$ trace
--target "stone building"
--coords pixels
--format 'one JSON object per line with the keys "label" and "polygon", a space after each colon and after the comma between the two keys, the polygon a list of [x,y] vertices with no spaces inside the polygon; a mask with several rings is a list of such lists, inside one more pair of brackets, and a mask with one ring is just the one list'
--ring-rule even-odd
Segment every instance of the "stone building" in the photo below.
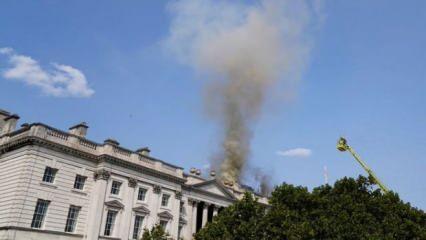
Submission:
{"label": "stone building", "polygon": [[[213,176],[202,178],[198,170],[192,169],[190,173],[185,173],[182,168],[152,157],[148,148],[142,148],[135,151],[121,147],[116,140],[108,139],[101,144],[86,139],[88,126],[84,123],[73,126],[66,132],[41,123],[22,124],[20,128],[16,128],[19,117],[0,109],[0,239],[46,240],[51,239],[73,240],[78,239],[139,239],[144,229],[159,224],[169,233],[172,239],[189,239],[222,209],[242,197],[245,189],[238,185],[230,186],[224,184]],[[260,197],[260,201],[266,202],[265,198]]]}

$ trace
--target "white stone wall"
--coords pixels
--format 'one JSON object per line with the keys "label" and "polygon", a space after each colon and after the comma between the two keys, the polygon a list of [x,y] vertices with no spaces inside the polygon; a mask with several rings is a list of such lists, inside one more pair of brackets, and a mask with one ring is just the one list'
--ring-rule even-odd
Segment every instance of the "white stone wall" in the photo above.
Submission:
{"label": "white stone wall", "polygon": [[[47,146],[48,142],[29,145],[6,152],[0,154],[0,240],[11,239],[35,240],[56,239],[70,240],[75,239],[118,239],[127,240],[132,238],[135,217],[137,213],[145,216],[141,227],[149,229],[160,222],[159,213],[169,221],[167,230],[173,239],[177,238],[179,225],[180,211],[180,202],[183,201],[185,210],[182,216],[187,223],[182,230],[181,235],[186,240],[190,240],[194,231],[194,207],[190,201],[197,201],[218,206],[227,206],[232,203],[232,199],[226,197],[221,190],[211,186],[207,186],[199,191],[194,191],[183,183],[183,177],[182,170],[162,162],[147,159],[125,149],[107,145],[97,146],[92,142],[87,142],[58,130],[47,129],[41,125],[34,125],[28,130],[15,135],[0,137],[0,147],[24,137],[32,136],[72,149],[78,152],[100,156],[104,154],[115,157],[121,161],[128,161],[128,166],[95,159],[95,158],[77,157],[66,149],[61,150]],[[50,201],[42,229],[31,229],[31,223],[38,198]],[[107,212],[111,206],[104,205],[112,202],[118,205],[118,212],[112,236],[103,236]],[[74,233],[64,233],[65,225],[70,205],[81,206]],[[46,183],[42,181],[43,175],[46,167],[58,169],[54,183]],[[83,191],[72,188],[77,174],[87,177]],[[111,194],[111,185],[114,180],[121,182],[120,194],[116,196]],[[137,200],[139,186],[147,189],[146,201],[142,202]],[[161,199],[163,194],[170,195],[168,207],[161,206]],[[137,164],[148,167],[156,171],[147,172],[130,166]],[[93,176],[101,170],[108,173],[97,178]],[[134,212],[142,205],[148,212]],[[201,183],[202,179],[198,177],[196,182],[190,183]],[[163,173],[170,174],[169,178],[165,177]]]}

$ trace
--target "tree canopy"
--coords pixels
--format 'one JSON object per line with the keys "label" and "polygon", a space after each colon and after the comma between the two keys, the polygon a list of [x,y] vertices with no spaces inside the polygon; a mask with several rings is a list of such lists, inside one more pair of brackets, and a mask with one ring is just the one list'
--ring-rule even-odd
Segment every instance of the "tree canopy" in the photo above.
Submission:
{"label": "tree canopy", "polygon": [[167,240],[169,235],[164,231],[163,227],[157,224],[158,225],[153,226],[151,230],[145,229],[143,234],[141,240]]}
{"label": "tree canopy", "polygon": [[326,185],[315,188],[310,192],[307,188],[288,184],[277,186],[271,194],[269,206],[265,206],[257,202],[254,196],[247,193],[244,198],[227,208],[214,218],[213,222],[208,224],[194,236],[196,240],[261,240],[340,239],[373,239],[382,240],[393,239],[402,240],[406,239],[415,240],[426,240],[426,215],[424,211],[413,207],[408,203],[404,203],[395,192],[384,194],[376,187],[372,179],[361,176],[356,179],[346,177],[336,182],[334,186]]}

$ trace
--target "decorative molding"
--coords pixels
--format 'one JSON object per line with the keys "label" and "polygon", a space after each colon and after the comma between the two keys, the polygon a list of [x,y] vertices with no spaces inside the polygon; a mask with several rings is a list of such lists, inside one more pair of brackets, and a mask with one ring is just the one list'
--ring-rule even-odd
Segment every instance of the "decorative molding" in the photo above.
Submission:
{"label": "decorative molding", "polygon": [[184,225],[188,224],[187,223],[187,222],[181,215],[179,218],[179,224]]}
{"label": "decorative molding", "polygon": [[123,209],[124,207],[124,206],[120,201],[116,200],[110,200],[112,201],[105,202],[105,206],[112,208],[119,209]]}
{"label": "decorative molding", "polygon": [[182,192],[180,191],[175,191],[175,198],[179,200],[183,199],[182,198]]}
{"label": "decorative molding", "polygon": [[162,211],[164,212],[158,213],[158,217],[160,218],[167,219],[173,219],[173,215],[167,211]]}
{"label": "decorative molding", "polygon": [[135,188],[137,184],[137,180],[134,178],[129,178],[128,181],[128,186],[132,188]]}
{"label": "decorative molding", "polygon": [[157,185],[154,185],[153,188],[153,192],[156,194],[160,194],[162,189],[161,186]]}
{"label": "decorative molding", "polygon": [[12,226],[3,226],[5,227],[0,227],[0,231],[9,230],[23,231],[30,232],[35,232],[49,234],[60,235],[70,237],[83,238],[83,234],[68,233],[60,231],[48,230],[31,228]]}
{"label": "decorative molding", "polygon": [[110,172],[105,170],[106,169],[99,169],[94,172],[94,176],[95,180],[100,180],[98,179],[107,180],[109,179],[111,175]]}
{"label": "decorative molding", "polygon": [[196,205],[195,206],[201,201],[195,199],[189,198],[188,199],[188,204],[192,206]]}
{"label": "decorative molding", "polygon": [[143,206],[141,206],[133,208],[133,211],[140,213],[146,214],[146,215],[150,214],[150,210],[147,208]]}

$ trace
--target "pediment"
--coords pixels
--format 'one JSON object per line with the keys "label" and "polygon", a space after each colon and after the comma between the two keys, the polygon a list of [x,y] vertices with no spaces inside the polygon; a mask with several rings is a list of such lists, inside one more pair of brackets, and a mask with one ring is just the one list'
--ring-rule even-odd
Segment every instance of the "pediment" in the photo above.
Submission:
{"label": "pediment", "polygon": [[161,218],[170,219],[173,219],[173,215],[167,211],[162,211],[164,212],[161,212],[157,215]]}
{"label": "pediment", "polygon": [[134,211],[139,213],[148,214],[150,213],[150,210],[147,208],[143,206],[137,206],[139,207],[134,207],[133,210]]}
{"label": "pediment", "polygon": [[211,193],[222,196],[228,198],[235,199],[235,196],[228,190],[227,190],[225,186],[224,186],[218,181],[214,179],[214,180],[207,181],[200,183],[192,185],[192,187]]}
{"label": "pediment", "polygon": [[112,208],[123,209],[124,207],[124,206],[120,201],[116,200],[112,200],[112,201],[105,202],[105,206],[111,207]]}

